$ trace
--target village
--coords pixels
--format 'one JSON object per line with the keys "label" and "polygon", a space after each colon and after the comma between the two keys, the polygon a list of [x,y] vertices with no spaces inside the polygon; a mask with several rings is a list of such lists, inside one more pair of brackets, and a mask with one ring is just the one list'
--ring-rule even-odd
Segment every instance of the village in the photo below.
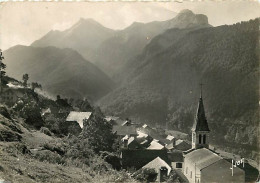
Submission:
{"label": "village", "polygon": [[[197,111],[195,115],[194,123],[191,132],[192,140],[189,142],[189,135],[181,132],[166,129],[165,127],[158,124],[154,127],[147,124],[136,123],[128,119],[123,119],[113,116],[105,116],[104,120],[112,125],[112,133],[117,136],[120,152],[120,168],[125,169],[133,175],[142,170],[154,170],[147,173],[148,180],[159,182],[165,182],[174,171],[180,182],[189,182],[193,183],[208,182],[245,182],[248,172],[245,171],[245,164],[248,165],[248,162],[242,157],[227,153],[222,153],[210,145],[210,130],[207,121],[203,102],[202,93],[199,99]],[[54,121],[58,119],[62,122],[63,130],[68,135],[79,135],[84,127],[85,122],[92,118],[92,112],[87,110],[83,111],[70,105],[68,99],[63,99],[58,95],[56,101],[57,105],[46,105],[50,107],[41,109],[41,116],[46,121]],[[28,86],[26,87],[17,82],[12,81],[3,88],[1,96],[1,102],[11,106],[19,104],[19,100],[23,98],[34,96],[34,89]],[[233,165],[233,161],[237,162],[241,161],[240,166]]]}

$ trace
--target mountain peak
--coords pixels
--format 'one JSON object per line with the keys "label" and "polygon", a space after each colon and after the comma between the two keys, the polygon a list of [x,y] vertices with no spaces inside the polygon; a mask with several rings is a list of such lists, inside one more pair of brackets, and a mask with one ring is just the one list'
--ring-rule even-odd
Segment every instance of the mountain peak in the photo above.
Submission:
{"label": "mountain peak", "polygon": [[180,14],[193,14],[194,16],[194,14],[191,10],[187,9],[184,9],[180,11],[177,16]]}
{"label": "mountain peak", "polygon": [[176,21],[184,22],[188,22],[194,24],[199,24],[203,25],[204,24],[208,24],[208,17],[206,15],[200,14],[194,14],[191,10],[187,9],[183,9],[185,10],[180,11],[174,19],[178,20]]}
{"label": "mountain peak", "polygon": [[79,20],[73,27],[76,26],[74,27],[83,26],[102,26],[103,28],[103,25],[102,25],[98,22],[95,20],[91,18],[86,18],[86,19],[81,17]]}

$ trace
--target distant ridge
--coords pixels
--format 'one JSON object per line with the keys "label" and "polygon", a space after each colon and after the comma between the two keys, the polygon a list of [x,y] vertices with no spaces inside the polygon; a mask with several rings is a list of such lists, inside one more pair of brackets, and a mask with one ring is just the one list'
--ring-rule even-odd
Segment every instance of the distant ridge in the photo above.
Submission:
{"label": "distant ridge", "polygon": [[[61,48],[71,48],[77,50],[82,56],[96,65],[111,77],[117,75],[128,60],[139,54],[142,50],[150,41],[153,37],[171,28],[177,28],[206,27],[210,26],[207,17],[204,15],[197,15],[188,9],[179,13],[175,18],[165,21],[156,21],[148,23],[143,23],[135,22],[125,29],[116,31],[105,27],[92,19],[81,19],[74,25],[70,28],[64,31],[52,31],[50,32],[40,39],[31,44],[33,46],[37,47],[54,46]],[[119,79],[114,77],[115,80]]]}

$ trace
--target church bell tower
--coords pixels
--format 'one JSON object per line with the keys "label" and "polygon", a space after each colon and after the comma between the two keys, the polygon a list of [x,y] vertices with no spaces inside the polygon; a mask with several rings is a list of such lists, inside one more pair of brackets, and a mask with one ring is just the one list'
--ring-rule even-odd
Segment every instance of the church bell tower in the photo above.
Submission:
{"label": "church bell tower", "polygon": [[202,83],[201,85],[201,93],[199,101],[196,115],[194,123],[192,129],[192,148],[195,149],[201,148],[206,147],[204,148],[209,148],[209,132],[210,132],[207,121],[204,108],[202,96]]}

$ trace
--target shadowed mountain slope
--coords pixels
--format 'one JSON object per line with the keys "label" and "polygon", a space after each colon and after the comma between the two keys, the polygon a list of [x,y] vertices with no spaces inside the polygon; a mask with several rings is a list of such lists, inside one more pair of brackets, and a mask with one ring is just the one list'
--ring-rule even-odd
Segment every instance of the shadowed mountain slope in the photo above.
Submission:
{"label": "shadowed mountain slope", "polygon": [[[108,29],[91,19],[82,19],[76,24],[69,29],[64,31],[51,31],[39,40],[35,41],[32,46],[42,47],[49,46],[55,46],[61,48],[72,48],[78,51],[83,57],[92,62],[110,76],[115,76],[129,59],[139,54],[145,46],[149,43],[152,38],[168,29],[173,28],[207,27],[209,26],[207,17],[204,15],[197,15],[188,10],[182,10],[175,18],[165,21],[158,21],[147,23],[140,23],[136,22],[123,30],[115,31]],[[114,77],[115,81],[121,79]]]}
{"label": "shadowed mountain slope", "polygon": [[29,75],[29,82],[37,81],[42,84],[47,91],[55,95],[60,94],[67,97],[87,97],[93,100],[97,99],[111,91],[114,85],[110,78],[94,65],[86,60],[77,52],[68,48],[64,49],[54,48],[56,47],[37,48],[29,46],[15,46],[4,52],[7,68],[6,70],[8,75],[17,79],[21,80],[23,74],[28,73]]}

